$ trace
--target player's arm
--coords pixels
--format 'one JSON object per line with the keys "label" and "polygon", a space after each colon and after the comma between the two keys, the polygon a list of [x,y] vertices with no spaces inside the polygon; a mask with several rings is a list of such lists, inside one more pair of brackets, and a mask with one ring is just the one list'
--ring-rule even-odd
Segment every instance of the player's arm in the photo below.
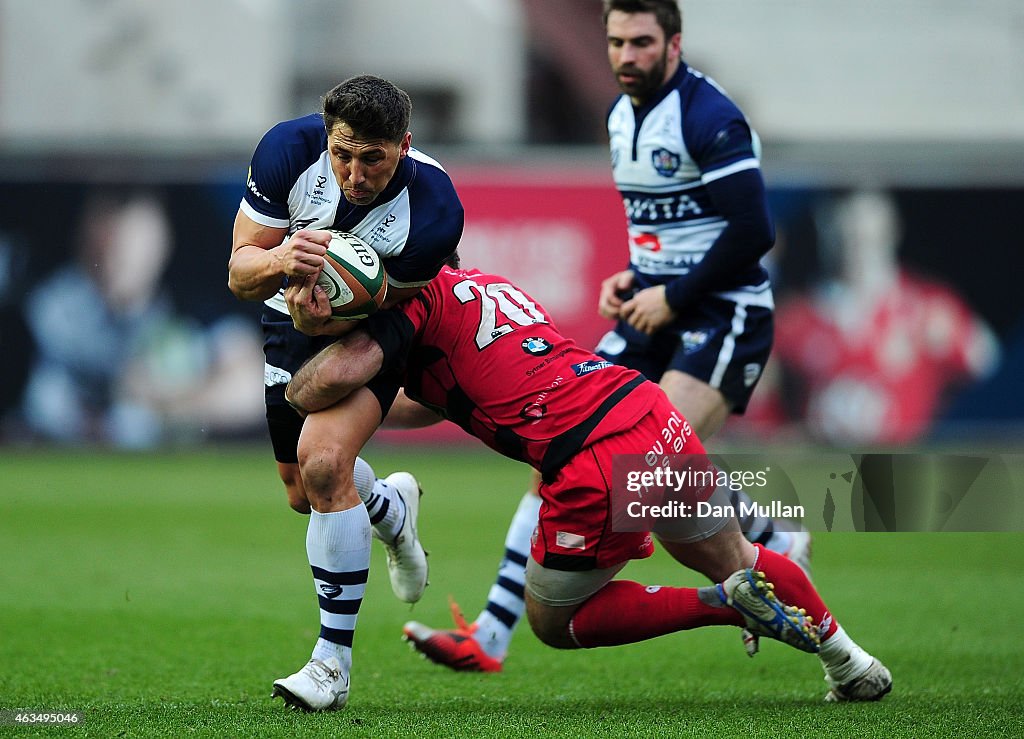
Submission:
{"label": "player's arm", "polygon": [[403,388],[398,394],[382,424],[383,428],[400,429],[415,429],[427,427],[443,421],[443,417],[433,410],[409,398]]}
{"label": "player's arm", "polygon": [[342,337],[309,360],[293,377],[286,389],[286,399],[301,412],[314,412],[329,407],[368,382],[381,371],[396,370],[402,368],[419,328],[429,313],[422,300],[413,300],[403,308],[378,312],[359,323],[360,327]]}
{"label": "player's arm", "polygon": [[758,162],[752,133],[745,121],[736,119],[718,129],[698,154],[704,185],[712,204],[726,222],[726,226],[698,264],[667,285],[665,299],[674,311],[678,311],[710,293],[731,286],[737,272],[757,263],[774,244],[775,232],[768,205],[766,190]]}
{"label": "player's arm", "polygon": [[756,263],[773,246],[775,237],[774,227],[769,213],[764,183],[759,170],[752,169],[738,172],[707,184],[707,189],[713,204],[727,221],[726,226],[698,264],[687,273],[670,283],[666,289],[666,298],[669,305],[677,311],[711,292],[726,288],[733,280],[737,271]]}
{"label": "player's arm", "polygon": [[356,330],[339,339],[308,360],[296,373],[286,387],[285,399],[302,414],[311,413],[330,407],[367,383],[380,371],[384,363],[384,352],[379,343],[365,330]]}
{"label": "player's arm", "polygon": [[303,278],[319,274],[330,238],[329,231],[300,230],[287,239],[287,228],[265,226],[254,221],[240,209],[237,213],[233,229],[228,285],[233,295],[243,300],[261,301],[271,297],[281,288],[286,278]]}

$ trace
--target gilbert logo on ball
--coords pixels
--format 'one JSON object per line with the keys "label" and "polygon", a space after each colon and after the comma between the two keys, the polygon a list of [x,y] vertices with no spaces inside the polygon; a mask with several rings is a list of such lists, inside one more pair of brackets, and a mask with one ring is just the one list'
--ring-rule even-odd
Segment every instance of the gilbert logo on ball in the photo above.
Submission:
{"label": "gilbert logo on ball", "polygon": [[380,308],[386,296],[387,284],[385,271],[376,252],[358,237],[348,232],[332,231],[332,238],[324,259],[324,266],[317,281],[325,290],[332,308],[332,318],[339,320],[357,320],[368,316]]}

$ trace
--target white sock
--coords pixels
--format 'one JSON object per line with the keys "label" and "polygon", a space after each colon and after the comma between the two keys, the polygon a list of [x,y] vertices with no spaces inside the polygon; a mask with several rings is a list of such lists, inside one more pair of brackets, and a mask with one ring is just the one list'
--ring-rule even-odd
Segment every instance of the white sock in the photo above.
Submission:
{"label": "white sock", "polygon": [[405,518],[405,504],[397,490],[383,480],[377,479],[371,466],[362,457],[357,457],[353,472],[356,489],[367,510],[373,528],[379,538],[390,543],[399,535]]}
{"label": "white sock", "polygon": [[371,528],[365,506],[358,505],[353,508],[338,512],[324,513],[312,512],[307,529],[306,548],[320,608],[320,636],[312,654],[313,658],[325,660],[332,656],[337,658],[346,672],[350,669],[352,639],[367,580],[370,560]]}
{"label": "white sock", "polygon": [[527,493],[520,502],[506,535],[504,556],[499,567],[497,579],[489,591],[487,605],[476,619],[477,630],[474,636],[486,654],[502,660],[507,652],[514,631],[525,610],[524,592],[526,562],[530,552],[532,534],[537,525],[541,498],[535,494]]}
{"label": "white sock", "polygon": [[827,675],[836,682],[842,684],[862,674],[871,665],[872,657],[849,637],[843,628],[838,623],[836,629],[831,636],[820,645],[819,658]]}

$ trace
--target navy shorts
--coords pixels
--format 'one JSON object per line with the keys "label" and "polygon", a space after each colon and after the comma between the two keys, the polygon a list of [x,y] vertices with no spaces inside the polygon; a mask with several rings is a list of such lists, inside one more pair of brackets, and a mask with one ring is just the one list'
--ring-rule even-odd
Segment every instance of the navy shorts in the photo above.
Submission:
{"label": "navy shorts", "polygon": [[[304,419],[285,401],[285,389],[288,382],[305,361],[333,342],[335,337],[324,336],[310,337],[296,330],[290,317],[265,305],[261,322],[264,337],[266,418],[276,461],[283,463],[296,463],[298,441]],[[380,403],[382,417],[388,412],[401,385],[401,377],[396,373],[380,374],[367,384]]]}
{"label": "navy shorts", "polygon": [[773,342],[773,309],[764,306],[744,305],[718,297],[707,297],[679,315],[674,323],[650,336],[637,331],[621,320],[600,341],[595,352],[603,358],[639,371],[652,381],[659,382],[663,374],[670,369],[686,373],[721,391],[732,406],[732,413],[743,414],[754,388],[762,375]]}

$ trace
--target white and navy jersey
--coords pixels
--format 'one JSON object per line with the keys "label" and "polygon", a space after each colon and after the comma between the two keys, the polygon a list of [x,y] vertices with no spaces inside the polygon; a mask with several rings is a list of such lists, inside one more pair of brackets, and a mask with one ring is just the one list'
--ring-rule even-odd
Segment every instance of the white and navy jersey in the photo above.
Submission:
{"label": "white and navy jersey", "polygon": [[[715,82],[682,63],[676,75],[640,108],[635,108],[627,95],[620,96],[609,111],[608,124],[614,182],[623,199],[628,223],[630,262],[639,288],[668,283],[688,273],[700,263],[728,223],[709,198],[708,184],[750,169],[759,172],[760,143],[742,113]],[[755,255],[731,264],[728,273],[711,294],[747,305],[773,306],[768,276]]]}
{"label": "white and navy jersey", "polygon": [[[241,209],[252,221],[270,227],[288,229],[289,234],[304,228],[342,230],[356,234],[380,254],[390,284],[395,287],[417,287],[427,284],[439,271],[446,258],[456,250],[464,226],[464,211],[450,178],[439,163],[414,148],[402,159],[388,187],[368,206],[355,206],[346,200],[332,170],[324,121],[319,113],[278,124],[263,136],[252,157]],[[268,306],[287,314],[282,291],[265,302]]]}

